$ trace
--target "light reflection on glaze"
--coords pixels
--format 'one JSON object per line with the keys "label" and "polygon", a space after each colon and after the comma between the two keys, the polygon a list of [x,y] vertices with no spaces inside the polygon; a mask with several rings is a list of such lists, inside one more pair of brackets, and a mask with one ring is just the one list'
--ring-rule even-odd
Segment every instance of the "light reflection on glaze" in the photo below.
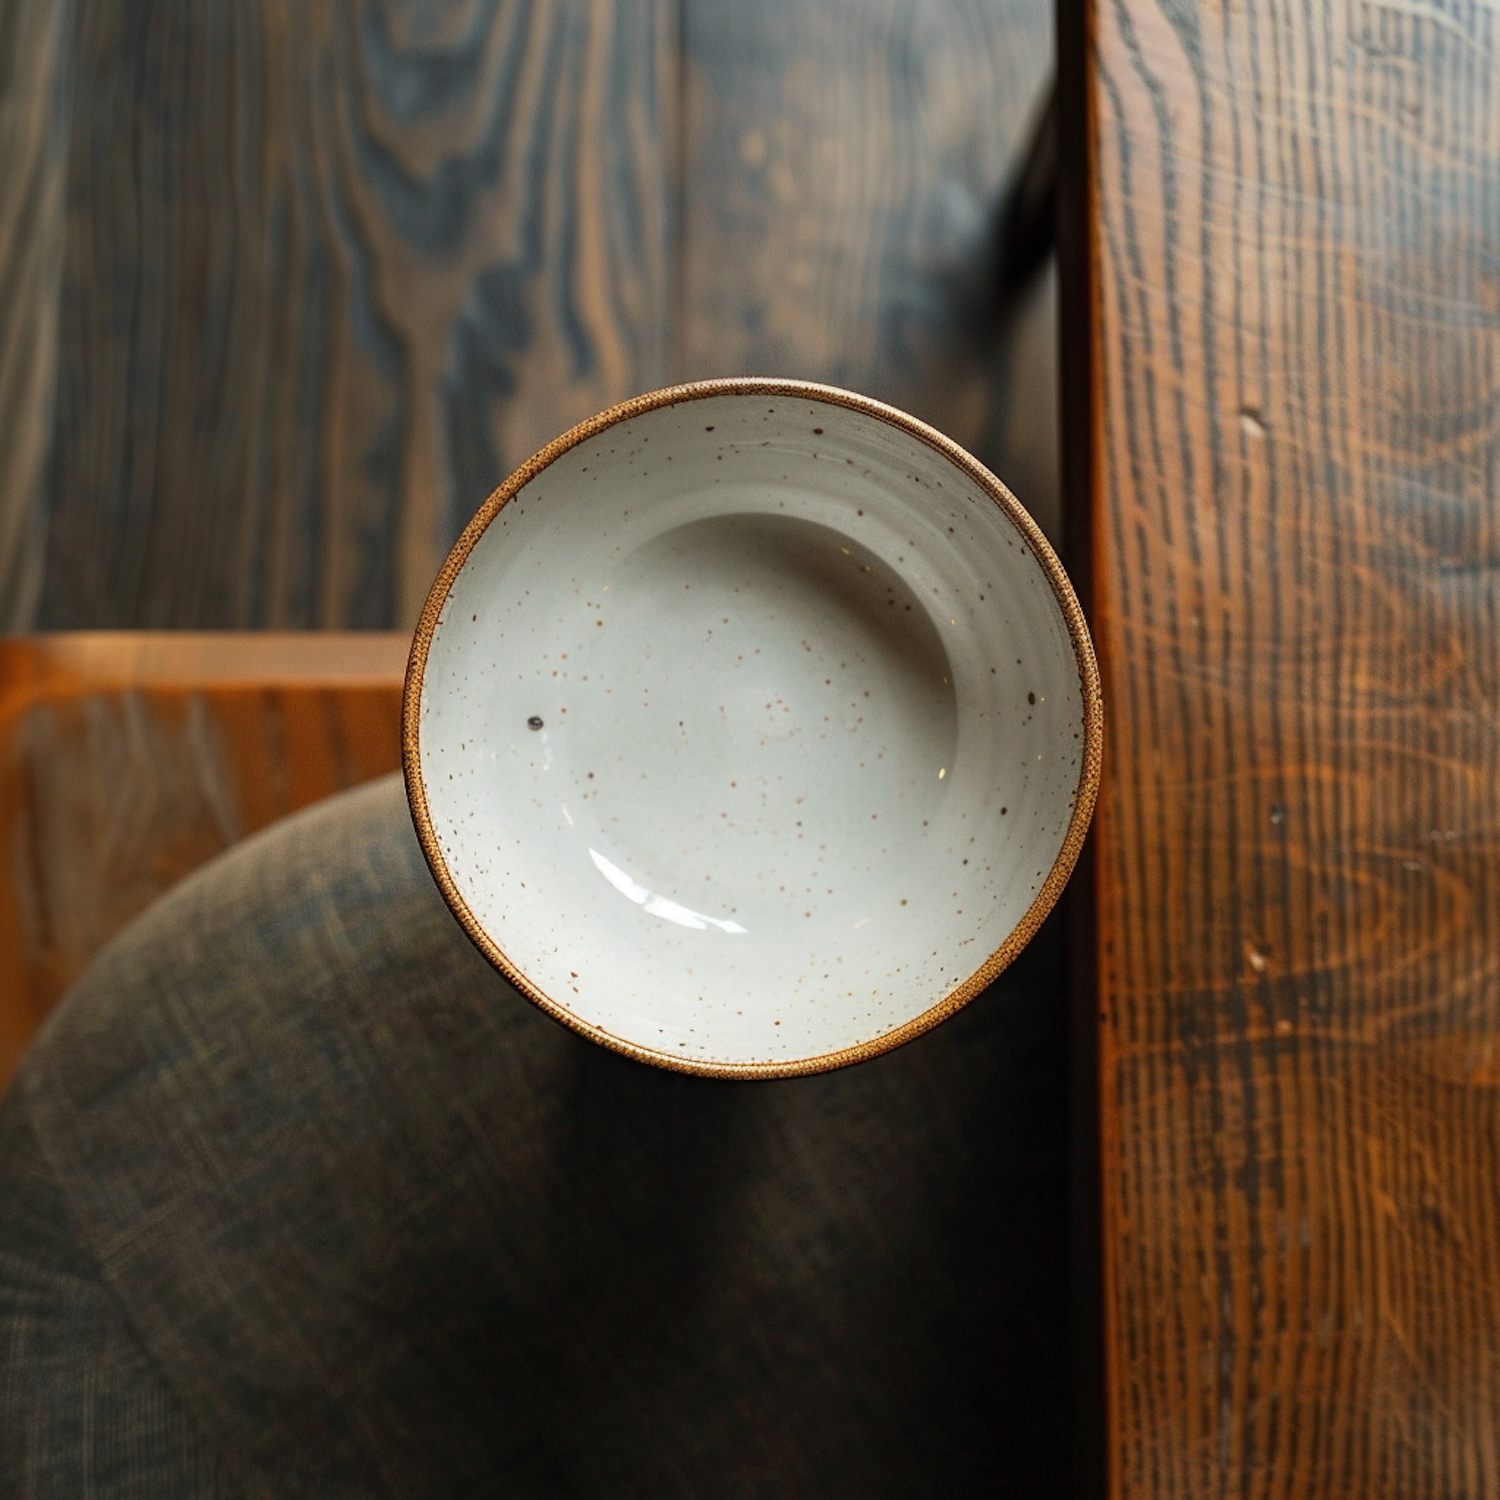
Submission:
{"label": "light reflection on glaze", "polygon": [[731,920],[717,918],[693,911],[670,899],[650,892],[596,850],[590,848],[589,853],[593,863],[615,889],[649,913],[684,927],[701,930],[713,927],[730,934],[743,934],[748,930]]}

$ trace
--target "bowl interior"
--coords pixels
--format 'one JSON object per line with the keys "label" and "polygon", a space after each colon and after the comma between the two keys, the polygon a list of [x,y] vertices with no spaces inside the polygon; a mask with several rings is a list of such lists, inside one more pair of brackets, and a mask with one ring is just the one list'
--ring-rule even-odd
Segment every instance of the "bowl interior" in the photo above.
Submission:
{"label": "bowl interior", "polygon": [[792,1072],[876,1051],[964,1001],[1010,958],[1068,840],[1084,781],[1086,717],[1080,658],[1039,538],[944,449],[866,403],[851,406],[808,392],[749,390],[681,398],[619,419],[555,454],[492,515],[449,582],[421,662],[416,761],[435,870],[473,937],[535,999],[593,1036],[655,1060],[711,1071]]}

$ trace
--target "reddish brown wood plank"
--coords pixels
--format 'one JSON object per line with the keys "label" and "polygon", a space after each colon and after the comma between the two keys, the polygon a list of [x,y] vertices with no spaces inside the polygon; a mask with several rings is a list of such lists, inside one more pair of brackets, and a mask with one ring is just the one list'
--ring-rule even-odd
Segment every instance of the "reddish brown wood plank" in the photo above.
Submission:
{"label": "reddish brown wood plank", "polygon": [[1500,462],[1500,23],[1486,4],[1099,0],[1071,65],[1083,67],[1092,157],[1084,262],[1093,279],[1091,382],[1072,413],[1074,440],[1092,444],[1093,610],[1110,718],[1107,782],[1096,825],[1109,1489],[1124,1496],[1476,1496],[1500,1493],[1500,532],[1495,499]]}
{"label": "reddish brown wood plank", "polygon": [[198,865],[280,816],[399,766],[399,700],[407,646],[405,635],[151,635],[121,634],[43,636],[0,642],[0,1090],[36,1026],[98,948],[131,917]]}

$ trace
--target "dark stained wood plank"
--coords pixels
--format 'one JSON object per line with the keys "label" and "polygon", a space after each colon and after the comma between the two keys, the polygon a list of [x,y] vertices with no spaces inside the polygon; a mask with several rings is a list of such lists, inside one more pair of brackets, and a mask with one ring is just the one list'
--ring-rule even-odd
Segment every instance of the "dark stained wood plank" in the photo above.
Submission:
{"label": "dark stained wood plank", "polygon": [[410,621],[456,531],[509,468],[574,420],[667,377],[677,29],[673,2],[342,0],[333,3],[76,0],[70,59],[74,97],[60,382],[43,619],[54,626],[383,626]]}
{"label": "dark stained wood plank", "polygon": [[898,403],[977,448],[995,423],[990,406],[1009,394],[992,390],[986,348],[972,337],[974,278],[986,276],[997,197],[1049,80],[1052,48],[1051,6],[1022,0],[948,0],[916,7],[901,0],[780,0],[772,5],[690,0],[685,9],[686,122],[680,372],[688,378],[739,372],[774,373],[831,381]]}
{"label": "dark stained wood plank", "polygon": [[59,365],[46,496],[44,623],[54,626],[378,626],[410,622],[449,540],[507,469],[572,422],[623,396],[677,378],[748,371],[799,374],[856,386],[909,406],[1033,483],[1032,503],[1045,512],[1051,410],[1014,401],[1050,383],[992,368],[973,326],[974,277],[983,275],[993,203],[1050,64],[1050,18],[1041,0],[734,5],[725,0],[343,0],[324,6],[241,0],[205,8],[182,0],[74,0],[59,77],[72,101]]}
{"label": "dark stained wood plank", "polygon": [[64,57],[69,6],[48,0],[0,0],[0,255],[0,633],[30,628],[40,599],[44,526],[43,473],[49,448],[55,375],[59,280],[63,243],[67,121]]}
{"label": "dark stained wood plank", "polygon": [[1092,613],[1110,716],[1106,783],[1095,824],[1110,1494],[1136,1497],[1474,1497],[1500,1493],[1500,519],[1500,19],[1491,5],[1378,0],[1242,6],[1223,0],[1100,0],[1085,8],[1070,66],[1081,68],[1092,194],[1078,231],[1091,301],[1075,311],[1087,385],[1067,407],[1092,519]]}
{"label": "dark stained wood plank", "polygon": [[399,767],[399,704],[408,641],[403,633],[276,635],[137,634],[116,632],[0,641],[0,1091],[36,1026],[97,950],[132,917],[197,866],[280,816]]}

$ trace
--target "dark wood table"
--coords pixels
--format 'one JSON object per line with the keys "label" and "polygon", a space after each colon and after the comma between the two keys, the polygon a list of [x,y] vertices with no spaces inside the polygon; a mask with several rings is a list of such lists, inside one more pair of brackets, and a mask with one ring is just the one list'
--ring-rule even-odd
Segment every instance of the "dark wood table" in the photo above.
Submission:
{"label": "dark wood table", "polygon": [[[751,372],[831,380],[901,404],[975,449],[1043,519],[1055,512],[1051,361],[1040,295],[1000,340],[986,308],[993,210],[1052,72],[1049,0],[549,0],[545,3],[199,0],[0,0],[0,322],[0,631],[410,628],[447,546],[490,489],[534,449],[611,402],[678,379]],[[273,813],[394,763],[396,667],[335,689],[316,673],[316,651],[259,664],[225,648],[119,641],[118,655],[51,636],[0,653],[0,1082],[46,1008],[104,938],[152,895]],[[984,1360],[964,1406],[912,1411],[911,1433],[979,1454],[969,1493],[1062,1494],[1072,1445],[1067,1375],[1065,1032],[1056,999],[1059,944],[1048,939],[1008,978],[990,1061],[1025,1086],[995,1088],[983,1129],[990,1189],[953,1205],[954,1252],[982,1261],[993,1293],[952,1313]]]}
{"label": "dark wood table", "polygon": [[1093,838],[1094,975],[1086,998],[1097,1063],[1105,1485],[1111,1496],[1460,1496],[1500,1495],[1500,350],[1500,24],[1489,6],[1431,0],[1246,6],[1222,0],[1115,0],[1067,6],[1063,22],[1065,417],[1073,520],[1088,543],[1088,591],[1109,715],[1106,779]]}
{"label": "dark wood table", "polygon": [[1048,0],[760,0],[562,0],[512,4],[159,0],[78,0],[63,27],[50,0],[0,0],[0,161],[0,474],[0,629],[411,628],[442,557],[472,512],[516,464],[574,423],[645,389],[713,375],[775,374],[831,381],[897,402],[987,454],[1031,505],[1046,509],[1049,478],[1012,461],[1013,403],[993,387],[965,284],[984,259],[988,215],[1051,71]]}

